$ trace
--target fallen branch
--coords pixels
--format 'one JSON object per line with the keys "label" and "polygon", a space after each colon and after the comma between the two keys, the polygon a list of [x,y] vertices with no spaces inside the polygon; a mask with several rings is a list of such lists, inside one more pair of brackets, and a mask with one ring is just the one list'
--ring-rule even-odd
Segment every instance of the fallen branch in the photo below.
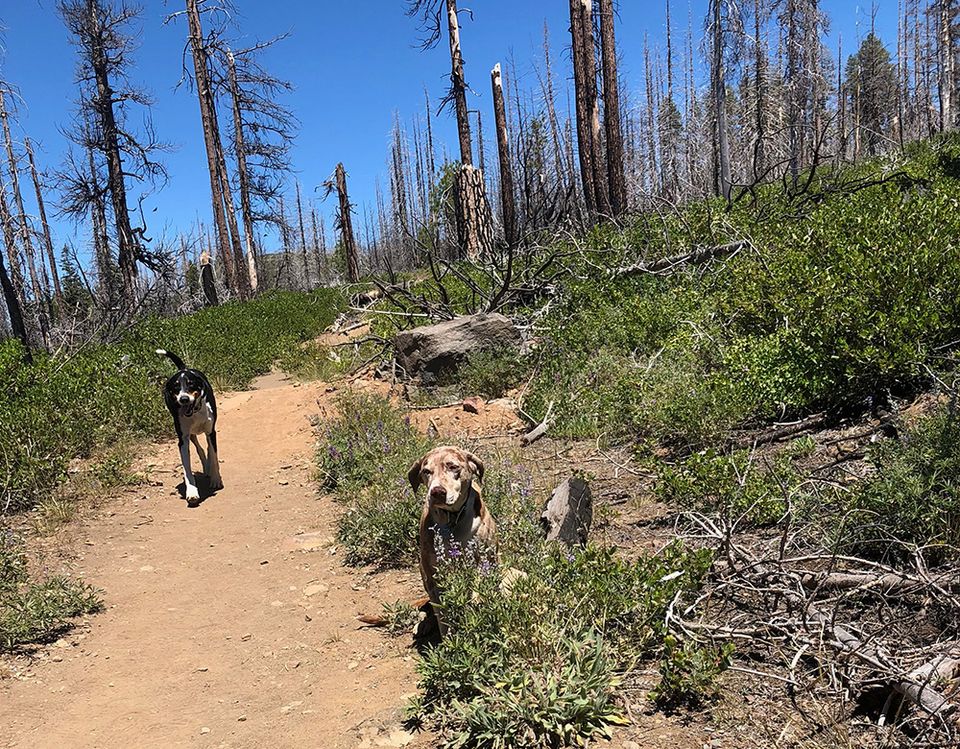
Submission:
{"label": "fallen branch", "polygon": [[665,258],[649,263],[640,263],[617,269],[612,274],[616,276],[629,275],[638,273],[663,274],[670,272],[679,266],[696,265],[715,259],[730,257],[749,245],[745,239],[721,245],[707,248],[703,248],[686,253]]}
{"label": "fallen branch", "polygon": [[520,442],[523,447],[531,444],[543,436],[547,431],[551,424],[551,418],[554,405],[554,401],[550,401],[546,414],[541,423],[533,429],[522,436]]}

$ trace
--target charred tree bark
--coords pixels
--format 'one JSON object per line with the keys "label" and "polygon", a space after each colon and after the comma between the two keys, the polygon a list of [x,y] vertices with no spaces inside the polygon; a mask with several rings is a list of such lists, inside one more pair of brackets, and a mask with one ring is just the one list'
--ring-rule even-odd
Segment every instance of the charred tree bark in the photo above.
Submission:
{"label": "charred tree bark", "polygon": [[941,123],[941,131],[948,131],[954,128],[953,91],[955,80],[954,48],[952,34],[952,20],[953,0],[939,0],[939,39],[940,75],[938,83],[939,92]]}
{"label": "charred tree bark", "polygon": [[186,0],[186,10],[196,85],[210,179],[213,217],[217,243],[217,250],[223,266],[225,283],[229,289],[235,288],[234,267],[226,218],[218,158],[220,150],[220,139],[213,105],[214,99],[208,73],[209,69],[208,55],[205,46],[197,0]]}
{"label": "charred tree bark", "polygon": [[297,209],[299,230],[301,246],[301,255],[303,267],[303,281],[306,290],[311,287],[305,231],[305,226],[303,216],[300,186],[298,181],[296,187]]}
{"label": "charred tree bark", "polygon": [[24,322],[19,300],[1,255],[0,256],[0,284],[11,325],[13,335],[20,340],[26,353],[27,361],[30,362],[30,344],[28,334]]}
{"label": "charred tree bark", "polygon": [[498,63],[491,72],[496,134],[498,150],[500,178],[501,204],[505,238],[509,247],[515,247],[519,239],[515,203],[512,167],[509,150],[509,138],[508,134],[500,64]]}
{"label": "charred tree bark", "polygon": [[0,258],[0,265],[2,289],[13,333],[23,344],[29,356],[29,352],[31,347],[29,334],[24,321],[23,312],[24,306],[23,281],[18,262],[15,232],[12,217],[9,212],[6,196],[5,189],[0,185],[0,225],[2,229],[4,244],[8,260],[11,266],[11,271],[9,276]]}
{"label": "charred tree bark", "polygon": [[610,195],[610,205],[613,216],[620,216],[627,209],[627,201],[624,162],[624,150],[621,126],[617,61],[613,4],[612,0],[600,0],[599,5],[602,54],[604,112],[604,123],[606,139],[607,175]]}
{"label": "charred tree bark", "polygon": [[126,190],[123,165],[119,143],[119,134],[114,108],[115,101],[108,73],[108,63],[105,54],[99,17],[100,10],[96,0],[87,0],[91,57],[90,61],[96,83],[96,98],[94,103],[107,164],[107,189],[111,197],[118,244],[118,262],[121,274],[124,311],[125,316],[131,314],[135,301],[135,290],[137,274],[135,245],[127,207]]}
{"label": "charred tree bark", "polygon": [[713,26],[711,74],[715,111],[714,115],[719,173],[719,193],[729,202],[732,188],[731,177],[730,156],[727,125],[726,98],[726,82],[724,64],[724,48],[721,3],[726,0],[713,0],[712,15]]}
{"label": "charred tree bark", "polygon": [[55,299],[58,306],[62,304],[62,292],[50,229],[45,210],[45,204],[32,149],[29,139],[25,139],[25,146],[28,157],[37,203],[39,216],[41,223],[54,292]]}
{"label": "charred tree bark", "polygon": [[28,222],[20,186],[17,160],[14,152],[8,116],[5,105],[5,94],[0,91],[0,121],[2,125],[13,199],[17,212],[16,223],[19,229],[21,243],[28,270],[42,342],[45,347],[49,345],[49,320],[46,307],[46,294],[37,271],[30,226]]}
{"label": "charred tree bark", "polygon": [[446,0],[449,41],[451,60],[451,95],[454,101],[456,114],[461,160],[463,164],[472,165],[472,149],[468,110],[466,98],[466,84],[463,68],[456,0]]}
{"label": "charred tree bark", "polygon": [[234,54],[228,50],[227,54],[229,83],[231,94],[232,110],[235,133],[235,154],[239,184],[241,210],[246,248],[247,274],[251,291],[256,292],[258,285],[258,277],[256,259],[257,252],[254,243],[254,229],[243,127],[240,105],[240,94],[237,80]]}
{"label": "charred tree bark", "polygon": [[205,306],[218,306],[218,300],[211,259],[209,251],[203,251],[200,256],[200,274]]}
{"label": "charred tree bark", "polygon": [[335,179],[339,202],[339,211],[338,215],[341,234],[341,240],[345,255],[349,283],[357,283],[360,277],[358,252],[353,232],[351,214],[351,206],[348,196],[345,171],[342,163],[337,163]]}
{"label": "charred tree bark", "polygon": [[[318,285],[323,285],[325,280],[326,261],[325,242],[318,227],[317,212],[315,208],[311,208],[311,217],[313,248]],[[320,251],[323,246],[323,252]]]}

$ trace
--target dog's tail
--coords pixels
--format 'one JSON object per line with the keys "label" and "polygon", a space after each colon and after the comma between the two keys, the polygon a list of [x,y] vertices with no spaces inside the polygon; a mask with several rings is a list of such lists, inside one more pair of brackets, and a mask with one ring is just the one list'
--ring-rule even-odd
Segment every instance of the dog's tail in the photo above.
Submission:
{"label": "dog's tail", "polygon": [[179,370],[183,370],[186,369],[186,366],[182,360],[175,354],[166,350],[162,349],[157,349],[156,353],[161,356],[165,356],[170,359]]}

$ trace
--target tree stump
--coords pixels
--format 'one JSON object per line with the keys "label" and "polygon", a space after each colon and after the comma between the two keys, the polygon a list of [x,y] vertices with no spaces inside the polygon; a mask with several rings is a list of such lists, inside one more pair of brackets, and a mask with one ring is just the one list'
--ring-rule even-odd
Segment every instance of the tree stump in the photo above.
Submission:
{"label": "tree stump", "polygon": [[567,479],[555,489],[546,504],[540,518],[546,541],[559,541],[569,546],[586,544],[592,520],[592,496],[588,483],[581,478],[573,477]]}

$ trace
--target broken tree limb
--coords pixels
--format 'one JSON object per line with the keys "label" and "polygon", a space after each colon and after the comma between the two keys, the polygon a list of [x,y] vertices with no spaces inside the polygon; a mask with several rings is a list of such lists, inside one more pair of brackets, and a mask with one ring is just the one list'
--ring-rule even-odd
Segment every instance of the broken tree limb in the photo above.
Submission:
{"label": "broken tree limb", "polygon": [[531,444],[545,434],[551,425],[551,420],[554,402],[550,401],[546,414],[541,423],[530,431],[521,436],[520,442],[523,447]]}
{"label": "broken tree limb", "polygon": [[660,274],[669,273],[679,266],[696,265],[716,259],[729,257],[747,247],[749,243],[745,240],[740,240],[722,245],[699,249],[686,253],[665,258],[648,263],[639,263],[612,271],[614,276],[619,276],[639,273]]}

